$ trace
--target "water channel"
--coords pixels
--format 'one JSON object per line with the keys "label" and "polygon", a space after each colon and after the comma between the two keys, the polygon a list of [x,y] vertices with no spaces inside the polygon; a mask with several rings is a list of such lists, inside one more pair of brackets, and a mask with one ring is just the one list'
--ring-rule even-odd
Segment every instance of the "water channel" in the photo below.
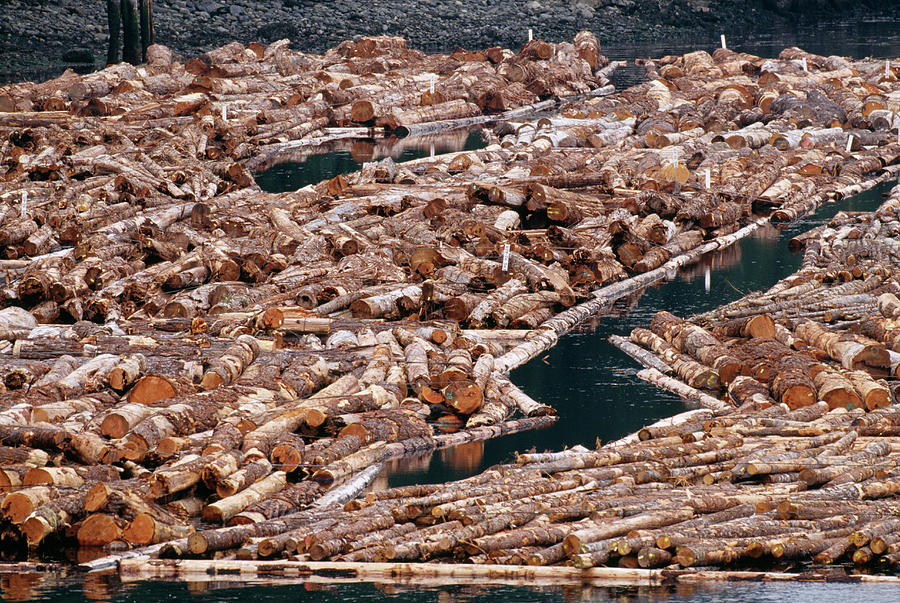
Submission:
{"label": "water channel", "polygon": [[[787,251],[787,241],[793,236],[823,222],[840,210],[869,211],[878,206],[893,181],[838,204],[824,206],[814,215],[780,231],[770,227],[682,271],[675,279],[616,305],[612,314],[598,319],[562,339],[554,349],[513,372],[512,379],[536,399],[556,407],[561,419],[552,428],[510,436],[393,464],[379,480],[380,486],[461,479],[496,463],[511,461],[516,451],[530,448],[556,450],[579,443],[591,447],[598,441],[614,440],[648,423],[685,409],[680,400],[636,379],[637,364],[607,343],[609,334],[626,334],[636,326],[645,326],[656,311],[667,308],[683,316],[712,309],[754,290],[763,290],[798,268],[800,257]],[[841,601],[846,600],[897,601],[896,586],[852,584],[721,584],[667,588],[625,587],[559,587],[553,588],[448,586],[410,589],[395,585],[360,584],[324,587],[310,584],[120,582],[116,576],[54,578],[40,573],[19,576],[5,575],[0,580],[0,597],[9,600],[77,601],[86,599],[110,601],[238,601],[250,596],[260,602],[291,601],[434,601],[445,603],[476,601],[620,601],[655,600],[704,602],[725,600],[758,601]],[[344,143],[324,155],[298,155],[257,175],[257,180],[267,191],[289,190],[359,168],[362,162],[389,156],[398,161],[480,146],[479,135],[464,132],[450,137],[412,141]],[[775,57],[784,47],[795,45],[822,55],[900,57],[900,22],[859,20],[728,38],[730,48]],[[604,52],[614,59],[674,54],[702,48],[713,50],[710,40],[667,40],[639,46],[605,47]],[[614,82],[620,87],[637,82],[642,70],[632,67],[621,71]]]}

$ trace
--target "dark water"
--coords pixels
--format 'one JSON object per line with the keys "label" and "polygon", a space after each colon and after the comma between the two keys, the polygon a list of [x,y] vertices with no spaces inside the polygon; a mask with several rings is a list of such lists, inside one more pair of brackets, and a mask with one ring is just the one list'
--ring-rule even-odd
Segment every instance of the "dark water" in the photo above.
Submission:
{"label": "dark water", "polygon": [[[870,210],[877,207],[893,182],[841,203],[823,207],[816,215],[780,232],[770,228],[683,271],[676,279],[617,305],[621,316],[600,318],[580,332],[569,335],[545,355],[512,373],[513,380],[532,396],[559,409],[560,421],[550,429],[505,437],[396,464],[379,480],[381,486],[460,479],[493,464],[513,460],[515,451],[532,448],[556,450],[576,444],[593,446],[596,440],[614,440],[650,422],[685,409],[681,401],[636,379],[637,364],[607,343],[609,334],[626,334],[635,326],[646,326],[654,312],[664,308],[685,315],[709,310],[753,290],[763,290],[797,269],[801,256],[788,253],[786,243],[790,237],[830,218],[838,210]],[[682,585],[672,588],[628,587],[480,587],[447,585],[437,588],[368,584],[329,586],[306,584],[271,585],[206,582],[171,583],[149,582],[120,583],[116,576],[58,577],[51,574],[0,575],[0,595],[4,600],[99,601],[241,601],[252,598],[261,603],[281,601],[405,601],[449,603],[472,601],[520,602],[543,601],[639,601],[654,600],[703,602],[728,601],[900,601],[897,586],[870,584],[741,584]],[[832,23],[754,35],[728,36],[728,47],[771,57],[792,44],[822,55],[900,57],[900,21],[863,21]],[[448,142],[431,140],[357,144],[345,143],[326,156],[297,155],[257,176],[257,182],[270,191],[291,190],[359,168],[362,162],[391,155],[397,162],[428,155],[433,141],[436,153],[475,148],[481,144],[477,135],[464,132]],[[603,51],[616,60],[718,48],[719,39],[665,40],[638,46],[606,46]],[[619,87],[637,81],[642,71],[633,67],[621,71],[616,82]],[[709,289],[704,285],[709,270]]]}
{"label": "dark water", "polygon": [[400,139],[339,141],[330,146],[334,149],[328,153],[301,153],[279,157],[279,163],[269,166],[254,175],[259,186],[268,192],[279,192],[292,191],[307,185],[359,170],[364,162],[375,161],[388,157],[398,163],[429,156],[481,148],[484,144],[479,130],[462,129],[435,136],[425,136]]}
{"label": "dark water", "polygon": [[347,584],[336,586],[296,583],[287,584],[251,582],[162,582],[146,581],[121,583],[113,576],[91,577],[83,581],[72,577],[60,579],[36,575],[21,575],[14,577],[4,576],[2,598],[8,601],[42,600],[63,603],[89,600],[122,603],[156,603],[164,601],[189,601],[197,603],[229,602],[240,603],[251,598],[260,603],[296,601],[314,601],[318,603],[360,602],[369,603],[388,601],[399,603],[425,602],[444,603],[466,603],[480,601],[511,603],[564,603],[605,601],[630,602],[663,600],[672,602],[715,603],[721,601],[780,603],[790,599],[796,603],[862,601],[869,603],[889,603],[898,601],[896,586],[879,584],[838,584],[796,583],[792,584],[722,583],[668,587],[573,586],[557,587],[447,585],[439,587],[411,587],[392,584]]}

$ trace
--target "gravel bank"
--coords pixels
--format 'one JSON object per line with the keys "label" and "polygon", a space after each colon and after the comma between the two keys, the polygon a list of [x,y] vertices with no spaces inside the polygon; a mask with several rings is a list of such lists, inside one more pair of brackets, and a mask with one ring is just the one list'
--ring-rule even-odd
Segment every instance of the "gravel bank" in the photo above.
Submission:
{"label": "gravel bank", "polygon": [[[493,0],[155,0],[157,41],[188,57],[234,40],[269,42],[288,37],[299,50],[319,52],[353,36],[383,34],[404,36],[413,47],[431,51],[446,51],[454,47],[481,48],[496,45],[517,48],[527,39],[527,28],[533,28],[535,36],[551,41],[570,39],[579,29],[590,29],[605,43],[716,35],[720,31],[760,31],[772,24],[837,15],[871,15],[893,3],[870,0]],[[82,70],[103,66],[108,38],[105,3],[101,0],[0,0],[0,81],[51,78],[66,66],[92,59]]]}

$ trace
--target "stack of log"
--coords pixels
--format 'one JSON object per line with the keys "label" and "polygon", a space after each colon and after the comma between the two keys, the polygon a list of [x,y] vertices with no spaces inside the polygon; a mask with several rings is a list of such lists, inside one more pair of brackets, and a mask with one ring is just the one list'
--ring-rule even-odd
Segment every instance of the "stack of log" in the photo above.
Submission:
{"label": "stack of log", "polygon": [[146,64],[136,67],[123,62],[82,77],[70,71],[53,81],[17,84],[0,88],[0,110],[19,112],[18,121],[26,125],[65,121],[68,116],[113,118],[124,123],[168,128],[204,121],[192,138],[204,138],[200,155],[246,157],[263,147],[329,134],[327,127],[362,126],[390,129],[438,120],[469,118],[530,105],[547,98],[586,93],[608,82],[603,75],[593,75],[610,61],[599,53],[599,44],[595,36],[584,31],[571,43],[550,44],[536,39],[517,53],[500,49],[432,55],[409,49],[402,38],[379,36],[344,43],[320,56],[290,51],[288,39],[268,45],[231,43],[180,64],[168,49],[157,45],[146,50]]}
{"label": "stack of log", "polygon": [[736,406],[752,401],[765,405],[783,403],[794,409],[825,402],[832,409],[871,411],[891,405],[896,397],[885,378],[896,378],[900,360],[894,323],[900,303],[896,295],[900,291],[893,239],[900,228],[897,209],[900,204],[900,187],[894,187],[888,200],[874,213],[839,212],[828,224],[793,239],[790,246],[805,253],[800,270],[764,292],[755,293],[708,313],[683,320],[668,312],[657,312],[647,329],[633,329],[630,341],[645,349],[634,349],[618,339],[616,343],[658,368],[654,378],[664,384],[664,373],[672,374],[691,387],[705,390],[715,397],[724,394]]}
{"label": "stack of log", "polygon": [[590,451],[580,446],[562,452],[519,454],[517,465],[501,465],[467,479],[446,484],[411,485],[372,492],[341,507],[335,506],[234,528],[202,530],[160,552],[163,557],[203,556],[212,558],[326,560],[352,562],[461,562],[465,563],[640,567],[749,565],[753,567],[808,561],[827,564],[849,559],[856,564],[893,568],[899,562],[896,494],[899,490],[896,406],[871,412],[832,410],[824,402],[792,411],[781,402],[764,409],[755,401],[727,411],[694,410],[645,428],[640,435]]}
{"label": "stack of log", "polygon": [[[767,291],[687,322],[668,313],[657,313],[648,329],[636,329],[631,338],[642,345],[648,376],[666,386],[671,382],[703,406],[660,421],[622,439],[591,450],[578,446],[559,452],[519,454],[516,464],[502,465],[454,483],[404,486],[373,492],[344,504],[237,528],[203,530],[160,552],[163,556],[363,562],[459,562],[493,564],[643,567],[788,567],[844,562],[892,571],[900,562],[898,409],[889,386],[880,378],[895,351],[875,330],[887,331],[900,312],[897,275],[892,259],[894,230],[900,222],[900,185],[875,214],[838,214],[816,237],[803,239],[811,252],[802,271]],[[862,319],[810,317],[814,306],[851,307]],[[865,274],[845,281],[833,276],[835,262],[861,267]],[[641,357],[625,340],[618,344]]]}
{"label": "stack of log", "polygon": [[[0,433],[6,446],[0,510],[13,526],[3,534],[39,547],[59,538],[94,544],[180,542],[203,521],[236,524],[215,546],[221,548],[296,528],[315,514],[302,511],[327,491],[331,501],[354,495],[386,459],[551,423],[553,410],[524,395],[505,375],[598,308],[657,279],[695,255],[726,245],[763,224],[754,211],[790,220],[816,204],[872,186],[896,171],[900,146],[888,135],[898,86],[862,60],[837,69],[805,53],[811,75],[797,75],[793,48],[774,61],[716,51],[646,63],[652,80],[614,96],[595,90],[609,70],[592,35],[579,33],[573,44],[530,43],[517,54],[498,49],[426,56],[393,37],[365,38],[317,56],[289,52],[285,41],[268,46],[231,44],[181,65],[163,47],[150,47],[145,66],[115,65],[95,74],[0,87],[0,263],[6,277],[0,288]],[[805,405],[829,386],[828,404],[851,406],[852,392],[867,390],[862,405],[883,405],[882,372],[895,368],[890,351],[870,343],[882,336],[776,323],[748,319],[719,331],[667,315],[656,320],[646,344],[690,384],[713,390],[745,384],[754,403]],[[424,122],[438,130],[501,110],[506,119],[487,148],[396,164],[390,158],[292,193],[270,194],[256,186],[251,168],[283,152]],[[882,292],[889,275],[867,272],[848,233],[833,252],[850,270],[825,269],[845,297]],[[536,100],[584,93],[560,115],[531,119]],[[819,299],[800,287],[803,303]],[[463,531],[459,543],[481,536]],[[826,355],[848,365],[823,364]]]}
{"label": "stack of log", "polygon": [[3,537],[35,547],[74,541],[83,546],[104,546],[112,543],[151,544],[189,535],[200,522],[243,524],[269,520],[304,509],[321,497],[352,496],[375,477],[383,461],[550,424],[555,411],[534,401],[494,368],[494,358],[521,340],[522,332],[485,333],[454,331],[441,324],[416,323],[404,326],[290,317],[295,330],[285,329],[284,340],[235,333],[234,338],[138,329],[137,335],[83,322],[68,326],[36,326],[30,314],[19,307],[0,309],[2,336],[16,340],[0,360],[2,380],[0,431],[4,443],[0,479],[0,512],[9,523]]}
{"label": "stack of log", "polygon": [[[869,136],[833,128],[827,136],[805,131],[802,145],[784,147],[773,137],[757,149],[718,139],[742,122],[733,90],[751,77],[731,65],[748,59],[727,54],[692,53],[669,62],[691,66],[680,80],[656,79],[613,96],[587,98],[555,117],[503,123],[497,143],[481,151],[455,153],[396,165],[391,159],[367,164],[362,171],[279,196],[259,191],[247,166],[273,157],[259,147],[260,110],[248,116],[249,108],[293,91],[281,117],[300,129],[314,123],[300,114],[327,98],[322,86],[349,93],[366,83],[321,83],[325,75],[344,72],[360,61],[408,60],[409,66],[374,76],[385,87],[416,80],[407,72],[430,65],[491,67],[494,53],[426,57],[404,49],[401,40],[363,39],[318,57],[293,55],[279,42],[267,48],[227,46],[181,66],[160,48],[140,71],[122,64],[85,77],[68,75],[48,83],[8,85],[1,92],[11,109],[33,108],[35,100],[85,95],[92,101],[121,104],[122,115],[80,115],[69,100],[52,110],[0,114],[3,180],[0,249],[9,277],[0,295],[4,303],[30,309],[38,322],[194,319],[240,311],[260,314],[277,305],[300,306],[331,317],[450,319],[469,327],[534,328],[561,309],[589,299],[598,287],[654,269],[712,239],[735,233],[759,211],[776,209],[776,217],[791,218],[819,203],[871,185],[894,172],[900,151],[878,119],[848,122],[870,125]],[[879,82],[867,62],[856,62],[822,84],[822,77],[771,79],[793,65],[786,59],[766,63],[755,57],[752,64],[765,64],[750,92],[763,96],[785,88],[780,98],[807,97],[836,111],[815,88],[884,92],[871,106],[894,107],[893,81]],[[805,105],[777,113],[784,100],[750,111],[778,132],[813,119],[811,128],[828,125]],[[553,47],[539,43],[501,60],[500,66],[586,61],[563,44]],[[184,90],[153,87],[147,80],[207,66],[215,72],[194,77],[228,90],[189,93],[197,102],[185,100]],[[662,148],[648,144],[652,133],[676,127],[692,134]],[[278,76],[284,57],[307,66],[302,75]],[[850,134],[867,145],[856,152],[837,152]],[[373,304],[358,298],[386,295]],[[581,34],[574,47],[589,47]],[[700,184],[709,169],[710,189]],[[470,77],[469,87],[486,79]],[[445,76],[456,82],[459,70]]]}

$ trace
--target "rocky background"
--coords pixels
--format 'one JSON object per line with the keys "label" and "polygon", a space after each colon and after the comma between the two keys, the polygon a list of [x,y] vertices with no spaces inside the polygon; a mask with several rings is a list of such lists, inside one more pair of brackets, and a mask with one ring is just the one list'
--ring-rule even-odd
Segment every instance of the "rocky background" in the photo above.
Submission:
{"label": "rocky background", "polygon": [[[319,52],[343,40],[363,35],[386,34],[404,36],[413,47],[431,51],[446,51],[458,46],[471,49],[499,45],[517,49],[527,40],[527,28],[533,28],[535,36],[552,42],[570,38],[580,29],[591,29],[605,44],[661,40],[669,37],[714,36],[723,31],[760,31],[775,24],[831,18],[889,15],[896,9],[896,2],[871,0],[376,0],[155,0],[155,18],[157,41],[188,57],[233,40],[269,42],[288,37],[299,50]],[[59,74],[67,65],[86,72],[103,66],[108,40],[105,0],[0,0],[0,81],[49,78]]]}

